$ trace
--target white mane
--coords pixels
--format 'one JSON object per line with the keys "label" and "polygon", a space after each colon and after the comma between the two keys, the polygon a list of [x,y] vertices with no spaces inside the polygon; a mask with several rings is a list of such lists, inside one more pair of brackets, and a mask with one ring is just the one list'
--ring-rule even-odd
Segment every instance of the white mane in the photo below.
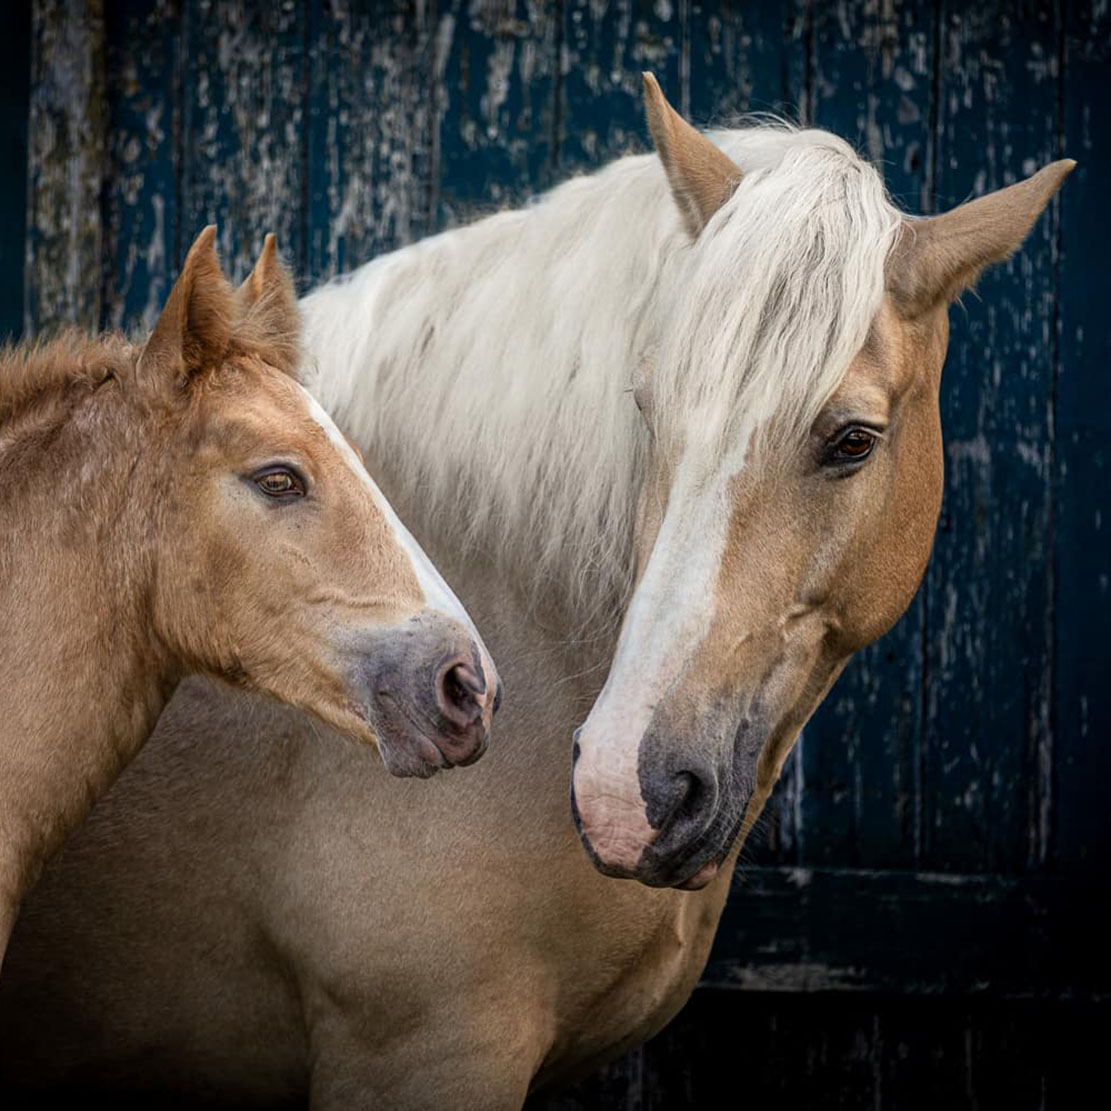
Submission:
{"label": "white mane", "polygon": [[557,600],[577,619],[614,611],[631,584],[633,520],[650,435],[630,393],[634,374],[646,381],[655,435],[677,444],[694,437],[723,452],[774,413],[776,429],[805,429],[839,382],[863,342],[882,298],[884,265],[901,217],[887,199],[880,176],[842,141],[829,133],[763,126],[712,135],[745,173],[740,185],[693,245],[684,231],[656,155],[630,156],[555,189],[529,208],[497,215],[383,257],[306,297],[307,347],[317,360],[316,392],[327,408],[373,457],[372,469],[419,535],[483,549],[521,586]]}

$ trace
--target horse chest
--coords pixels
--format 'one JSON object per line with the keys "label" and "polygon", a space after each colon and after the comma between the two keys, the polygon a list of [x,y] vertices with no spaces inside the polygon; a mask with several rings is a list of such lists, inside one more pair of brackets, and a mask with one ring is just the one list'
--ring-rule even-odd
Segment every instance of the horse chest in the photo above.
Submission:
{"label": "horse chest", "polygon": [[[565,1007],[559,1017],[558,1033],[536,1079],[537,1084],[586,1071],[653,1036],[669,1022],[688,999],[706,963],[729,885],[727,874],[699,893],[657,891],[622,883],[625,896],[619,911],[599,934],[599,956],[592,967],[578,970],[587,979],[587,989],[577,1008]],[[601,937],[606,933],[617,936],[620,949],[607,947]]]}

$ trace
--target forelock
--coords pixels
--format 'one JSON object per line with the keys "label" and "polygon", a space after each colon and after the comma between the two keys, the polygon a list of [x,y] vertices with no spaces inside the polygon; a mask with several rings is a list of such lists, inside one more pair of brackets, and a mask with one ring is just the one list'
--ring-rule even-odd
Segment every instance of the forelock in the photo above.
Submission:
{"label": "forelock", "polygon": [[686,255],[684,271],[675,285],[674,327],[663,336],[651,382],[653,418],[662,434],[687,443],[696,436],[704,449],[721,452],[746,441],[756,429],[774,429],[777,438],[804,435],[863,345],[883,297],[885,262],[895,241],[901,217],[887,197],[880,175],[839,138],[824,132],[765,126],[713,135],[744,172],[741,183]]}

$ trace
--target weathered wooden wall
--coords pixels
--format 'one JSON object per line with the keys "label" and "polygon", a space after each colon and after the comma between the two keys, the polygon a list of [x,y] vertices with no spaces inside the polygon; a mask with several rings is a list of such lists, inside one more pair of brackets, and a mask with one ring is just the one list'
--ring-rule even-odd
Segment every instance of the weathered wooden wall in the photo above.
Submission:
{"label": "weathered wooden wall", "polygon": [[22,320],[23,264],[26,226],[28,113],[31,62],[29,49],[30,31],[30,8],[17,5],[9,14],[4,34],[0,36],[0,158],[8,169],[0,183],[0,339],[20,332]]}
{"label": "weathered wooden wall", "polygon": [[436,230],[523,199],[563,177],[644,145],[639,72],[649,67],[697,123],[724,122],[751,108],[787,112],[846,135],[882,167],[891,193],[911,212],[933,212],[1007,183],[1064,154],[1081,164],[1023,251],[956,309],[942,401],[949,473],[933,562],[912,609],[892,633],[855,660],[802,740],[732,898],[700,996],[672,1031],[559,1103],[563,1107],[714,1106],[703,1076],[729,1054],[746,1096],[782,1095],[788,1106],[913,1106],[913,1092],[946,1106],[1038,1106],[1059,1090],[1057,1054],[1076,1053],[1111,989],[1106,884],[1111,855],[1106,803],[1111,777],[1111,551],[1103,521],[1111,522],[1111,320],[1103,305],[1111,232],[1105,209],[1111,153],[1111,11],[1102,0],[845,1],[542,0],[35,0],[30,21],[7,28],[3,145],[16,172],[0,192],[0,327],[150,323],[193,234],[212,220],[239,275],[271,229],[307,284]]}

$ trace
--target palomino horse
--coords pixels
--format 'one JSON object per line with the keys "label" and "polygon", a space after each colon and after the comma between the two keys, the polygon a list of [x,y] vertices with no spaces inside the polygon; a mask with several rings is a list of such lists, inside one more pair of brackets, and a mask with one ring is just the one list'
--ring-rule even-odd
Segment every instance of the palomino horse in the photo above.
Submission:
{"label": "palomino horse", "polygon": [[226,282],[214,252],[212,226],[195,241],[150,340],[140,348],[115,335],[93,340],[73,336],[7,353],[0,365],[0,800],[0,956],[22,897],[49,855],[142,745],[182,675],[202,671],[275,696],[363,742],[379,742],[387,765],[397,775],[429,775],[440,766],[475,761],[484,749],[497,679],[468,615],[403,528],[330,418],[294,378],[300,359],[300,321],[291,283],[269,237],[257,267],[237,295]]}
{"label": "palomino horse", "polygon": [[[177,1091],[242,1107],[310,1101],[315,1108],[518,1108],[529,1090],[588,1069],[653,1034],[682,1006],[702,970],[729,885],[730,861],[797,733],[853,650],[889,628],[913,594],[929,554],[942,486],[938,391],[947,338],[947,302],[985,266],[1015,250],[1072,165],[1065,162],[935,219],[908,221],[889,202],[877,172],[834,135],[763,126],[702,137],[675,115],[649,80],[648,112],[659,155],[631,157],[557,188],[541,202],[405,248],[313,293],[304,301],[322,401],[360,444],[482,623],[509,676],[508,741],[450,793],[434,782],[416,807],[353,749],[318,744],[294,714],[193,684],[166,711],[153,742],[48,875],[14,939],[12,974],[0,990],[0,1042],[8,1074],[28,1084],[100,1084],[145,1095]],[[620,882],[590,866],[568,811],[570,736],[584,720],[573,782],[580,825],[594,860]],[[246,745],[273,753],[266,762],[241,757]],[[191,807],[164,804],[191,787]]]}

